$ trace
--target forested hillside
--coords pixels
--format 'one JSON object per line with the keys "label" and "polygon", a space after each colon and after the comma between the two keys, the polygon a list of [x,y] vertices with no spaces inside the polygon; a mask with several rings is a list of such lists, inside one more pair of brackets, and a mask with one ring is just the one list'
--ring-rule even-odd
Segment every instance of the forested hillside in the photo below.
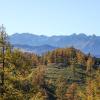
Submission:
{"label": "forested hillside", "polygon": [[88,56],[79,50],[74,48],[75,47],[63,48],[59,48],[52,51],[50,51],[40,56],[41,55],[36,55],[35,53],[23,52],[17,49],[14,49],[12,45],[9,42],[4,27],[2,26],[0,30],[0,100],[100,100],[100,59],[92,56],[89,52]]}

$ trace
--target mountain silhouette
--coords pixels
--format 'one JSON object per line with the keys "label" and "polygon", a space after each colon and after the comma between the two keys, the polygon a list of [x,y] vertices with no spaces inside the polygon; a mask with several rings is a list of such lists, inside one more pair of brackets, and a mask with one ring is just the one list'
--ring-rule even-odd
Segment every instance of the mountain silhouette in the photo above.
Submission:
{"label": "mountain silhouette", "polygon": [[48,51],[53,50],[58,47],[59,48],[71,47],[72,46],[83,51],[85,53],[91,53],[92,55],[96,55],[96,56],[100,55],[100,36],[93,35],[87,36],[86,34],[82,33],[78,34],[78,35],[74,33],[75,34],[70,35],[66,35],[62,36],[64,35],[56,36],[51,36],[37,35],[28,33],[24,33],[18,34],[20,33],[16,33],[14,34],[10,36],[9,35],[9,39],[11,43],[11,45],[12,43],[15,47],[23,49],[23,50],[35,52],[38,54],[44,53],[44,52]]}

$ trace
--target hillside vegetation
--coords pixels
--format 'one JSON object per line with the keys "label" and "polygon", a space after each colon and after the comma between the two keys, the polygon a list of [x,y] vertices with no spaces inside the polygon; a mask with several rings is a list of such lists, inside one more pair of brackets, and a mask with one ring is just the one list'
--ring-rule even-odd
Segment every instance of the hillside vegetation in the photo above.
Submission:
{"label": "hillside vegetation", "polygon": [[3,27],[2,27],[0,31],[0,100],[100,100],[100,59],[98,58],[92,57],[91,54],[86,55],[79,50],[75,49],[74,47],[66,48],[59,48],[50,52],[44,54],[40,56],[33,53],[25,52],[23,52],[17,49],[13,49],[12,45],[8,42],[6,33]]}

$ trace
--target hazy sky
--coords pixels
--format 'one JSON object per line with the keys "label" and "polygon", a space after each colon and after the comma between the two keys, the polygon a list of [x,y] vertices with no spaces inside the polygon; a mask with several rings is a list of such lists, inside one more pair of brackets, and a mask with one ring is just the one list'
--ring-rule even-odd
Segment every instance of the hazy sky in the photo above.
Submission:
{"label": "hazy sky", "polygon": [[100,0],[0,0],[0,24],[4,24],[6,27],[8,34],[12,34],[16,32],[20,33],[25,32],[34,33],[32,34],[55,35],[68,35],[74,33],[85,33],[89,35],[93,34],[100,35]]}

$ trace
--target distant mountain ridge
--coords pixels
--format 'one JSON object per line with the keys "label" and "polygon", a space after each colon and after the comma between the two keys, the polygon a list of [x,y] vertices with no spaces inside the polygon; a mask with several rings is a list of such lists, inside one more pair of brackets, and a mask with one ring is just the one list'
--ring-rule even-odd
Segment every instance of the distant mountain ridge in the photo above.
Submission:
{"label": "distant mountain ridge", "polygon": [[[10,42],[14,45],[19,45],[20,48],[22,48],[24,44],[24,49],[32,49],[30,50],[34,52],[33,47],[36,48],[37,48],[35,52],[39,53],[40,52],[44,51],[45,52],[52,49],[52,50],[57,47],[61,48],[63,47],[67,47],[74,46],[76,48],[81,50],[86,53],[90,53],[89,52],[93,54],[94,55],[100,55],[100,36],[93,35],[89,36],[85,35],[87,34],[81,33],[77,35],[77,34],[68,35],[62,36],[64,35],[56,36],[52,36],[36,35],[28,33],[24,33],[20,34],[18,33],[16,33],[10,36],[9,37]],[[45,47],[45,48],[42,47],[46,46]],[[39,47],[39,51],[38,49]],[[40,49],[41,47],[41,51]]]}

